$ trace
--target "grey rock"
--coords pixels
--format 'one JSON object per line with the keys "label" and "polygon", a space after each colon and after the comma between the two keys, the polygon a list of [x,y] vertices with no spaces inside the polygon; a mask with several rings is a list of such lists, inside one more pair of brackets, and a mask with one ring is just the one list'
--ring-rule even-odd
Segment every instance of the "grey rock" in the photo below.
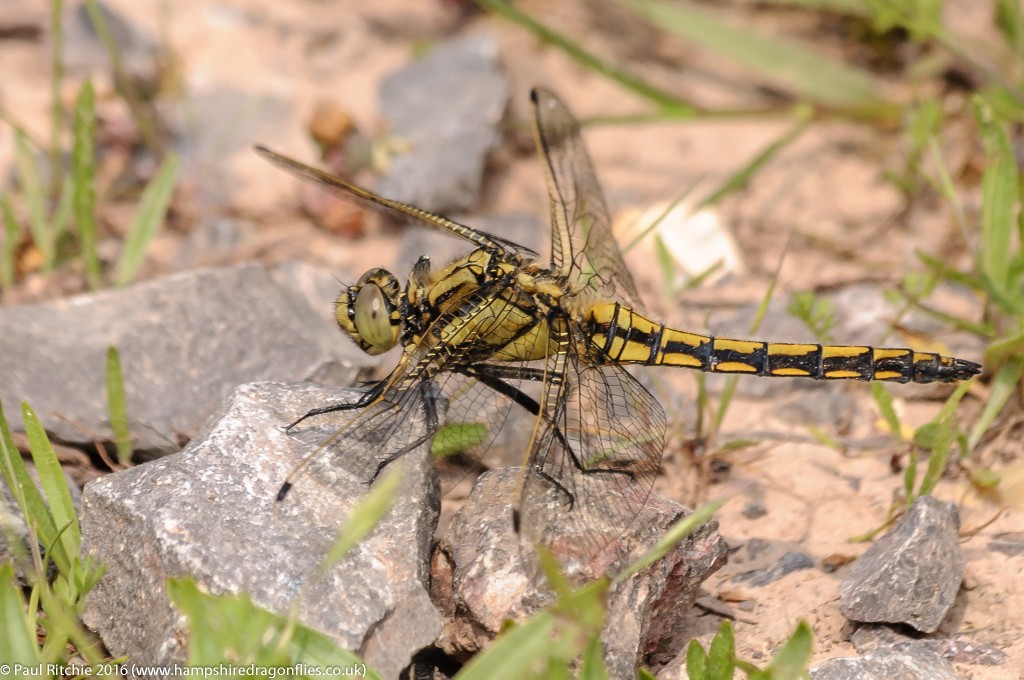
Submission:
{"label": "grey rock", "polygon": [[988,544],[988,549],[994,552],[998,552],[1013,557],[1024,555],[1024,532],[1004,532],[995,536]]}
{"label": "grey rock", "polygon": [[286,615],[299,600],[299,621],[333,636],[342,646],[358,652],[385,677],[396,677],[418,649],[428,645],[440,632],[442,623],[427,598],[428,559],[440,498],[429,452],[422,446],[391,465],[403,472],[403,483],[393,506],[369,536],[321,576],[319,566],[356,503],[366,492],[364,459],[374,452],[347,450],[309,467],[283,502],[274,500],[287,473],[350,417],[331,414],[310,419],[288,434],[281,427],[311,408],[355,399],[360,392],[315,386],[261,383],[241,386],[184,452],[97,480],[86,486],[82,523],[84,551],[107,564],[107,572],[88,598],[83,620],[99,633],[114,656],[128,654],[136,664],[165,664],[184,661],[185,623],[168,602],[164,583],[168,577],[192,576],[204,590],[214,593],[247,592],[258,605]]}
{"label": "grey rock", "polygon": [[753,520],[759,519],[765,516],[769,513],[768,509],[761,503],[754,501],[750,501],[745,506],[742,512],[743,515],[746,519]]}
{"label": "grey rock", "polygon": [[[117,48],[122,68],[129,74],[145,82],[155,83],[157,75],[157,58],[160,46],[153,37],[123,16],[108,4],[98,0],[96,6],[106,29]],[[63,33],[65,65],[72,72],[87,74],[95,70],[113,71],[110,55],[88,10],[87,3],[82,2],[72,11],[63,24]]]}
{"label": "grey rock", "polygon": [[732,581],[746,583],[753,587],[763,586],[778,580],[795,571],[813,569],[815,565],[813,558],[803,553],[790,551],[783,554],[780,559],[768,568],[748,572],[735,577]]}
{"label": "grey rock", "polygon": [[[276,284],[261,265],[245,265],[226,268],[192,271],[156,280],[124,290],[110,290],[59,301],[0,309],[0,397],[6,403],[28,400],[53,435],[67,443],[90,444],[93,436],[112,438],[106,405],[105,366],[107,347],[113,345],[120,351],[131,430],[136,449],[159,454],[180,450],[180,438],[190,438],[238,384],[261,380],[314,380],[330,384],[345,384],[354,378],[364,355],[296,294]],[[12,428],[20,428],[20,412],[10,409]]]}
{"label": "grey rock", "polygon": [[487,154],[501,142],[497,127],[504,113],[507,99],[507,83],[497,66],[497,42],[488,36],[472,36],[437,47],[431,54],[387,78],[381,86],[381,112],[390,122],[392,136],[410,145],[410,152],[396,155],[387,174],[377,186],[378,193],[435,212],[451,211],[471,207],[477,203]]}
{"label": "grey rock", "polygon": [[[173,134],[184,171],[192,189],[190,200],[198,215],[253,214],[252,206],[244,202],[245,191],[240,191],[239,187],[252,182],[252,178],[238,172],[238,159],[247,164],[263,163],[251,149],[254,140],[280,140],[281,131],[302,125],[293,102],[266,91],[233,88],[220,81],[206,87],[192,87],[186,101],[164,98],[154,101],[154,108]],[[223,243],[230,234],[223,232],[223,225],[218,225],[222,232],[213,236]],[[191,243],[184,255],[194,255],[196,243]],[[282,176],[271,170],[266,176],[268,181]]]}
{"label": "grey rock", "polygon": [[811,670],[811,680],[962,680],[947,660],[931,651],[921,648],[912,648],[900,651],[888,648],[882,648],[865,654],[861,657],[832,659]]}
{"label": "grey rock", "polygon": [[[311,308],[334,329],[335,334],[343,334],[336,321],[336,303],[338,296],[347,285],[354,284],[363,272],[334,272],[326,268],[295,260],[290,260],[274,266],[269,270],[273,279],[281,285],[300,294]],[[378,364],[379,359],[366,354],[360,351],[362,358],[360,364],[364,367]],[[345,344],[354,348],[355,344],[342,335]]]}
{"label": "grey rock", "polygon": [[959,636],[952,638],[924,638],[912,637],[883,624],[866,624],[858,627],[850,637],[856,651],[862,654],[868,651],[886,647],[899,651],[912,647],[921,647],[942,656],[953,663],[975,665],[994,666],[1004,664],[1008,657],[1006,653],[992,645],[978,642]]}
{"label": "grey rock", "polygon": [[958,542],[959,519],[955,505],[925,495],[916,499],[907,513],[891,531],[873,544],[852,566],[840,592],[840,611],[849,619],[862,622],[904,623],[922,632],[929,633],[935,631],[953,605],[963,577],[966,562]]}
{"label": "grey rock", "polygon": [[[491,641],[507,619],[521,619],[552,601],[552,594],[536,576],[533,551],[513,528],[511,500],[518,485],[519,468],[507,468],[483,474],[433,555],[431,596],[445,617],[445,630],[437,646],[456,657],[474,653]],[[690,535],[669,555],[633,577],[613,587],[609,593],[607,622],[601,637],[610,674],[614,678],[635,677],[635,669],[647,654],[674,655],[688,641],[679,624],[697,596],[700,584],[726,561],[726,547],[713,520]],[[549,518],[545,541],[571,581],[580,582],[618,571],[654,544],[667,528],[689,512],[671,501],[652,495],[636,519],[625,527],[613,515],[588,517],[587,536],[579,534],[579,521],[561,504]],[[580,550],[580,543],[596,535],[608,544],[598,555]]]}

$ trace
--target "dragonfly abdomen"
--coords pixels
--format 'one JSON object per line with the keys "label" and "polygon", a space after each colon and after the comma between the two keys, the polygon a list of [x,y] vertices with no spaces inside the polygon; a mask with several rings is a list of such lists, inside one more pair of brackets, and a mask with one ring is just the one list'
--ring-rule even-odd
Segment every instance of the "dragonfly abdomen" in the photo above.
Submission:
{"label": "dragonfly abdomen", "polygon": [[762,376],[873,380],[926,383],[965,380],[978,373],[981,367],[974,362],[903,348],[884,348],[737,340],[704,335],[669,328],[617,303],[606,302],[593,305],[588,312],[585,322],[592,342],[608,361],[684,367],[708,372],[746,374]]}

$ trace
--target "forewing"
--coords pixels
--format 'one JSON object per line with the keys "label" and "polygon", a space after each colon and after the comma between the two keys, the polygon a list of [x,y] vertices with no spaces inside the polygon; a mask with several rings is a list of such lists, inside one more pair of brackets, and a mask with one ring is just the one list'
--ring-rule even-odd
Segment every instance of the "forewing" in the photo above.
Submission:
{"label": "forewing", "polygon": [[517,256],[536,257],[536,253],[523,246],[407,204],[382,197],[368,190],[345,181],[333,175],[275,152],[265,147],[258,146],[254,149],[269,161],[295,175],[318,185],[346,200],[391,219],[403,223],[411,221],[465,240],[476,246],[504,252]]}
{"label": "forewing", "polygon": [[552,263],[555,270],[597,291],[601,297],[621,300],[634,307],[639,307],[639,295],[612,232],[610,216],[590,159],[582,140],[579,123],[557,97],[546,90],[538,88],[531,93],[534,109],[534,128],[540,153],[545,166],[551,212],[552,232]]}

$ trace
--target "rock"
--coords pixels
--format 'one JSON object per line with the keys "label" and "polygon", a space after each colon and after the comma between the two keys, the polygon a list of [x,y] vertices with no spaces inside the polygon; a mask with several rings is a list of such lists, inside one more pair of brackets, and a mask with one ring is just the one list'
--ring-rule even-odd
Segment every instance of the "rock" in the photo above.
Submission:
{"label": "rock", "polygon": [[882,648],[855,658],[842,658],[832,659],[811,670],[811,680],[963,680],[954,670],[950,663],[940,656],[923,648],[915,648],[899,651],[888,648]]}
{"label": "rock", "polygon": [[[105,28],[116,46],[123,70],[128,74],[147,84],[155,85],[158,74],[157,58],[160,51],[159,45],[155,39],[102,0],[97,0],[95,4]],[[87,75],[98,70],[113,72],[109,49],[105,46],[98,30],[88,10],[87,2],[81,2],[69,15],[63,25],[63,49],[65,56],[65,66],[70,72]]]}
{"label": "rock", "polygon": [[[363,272],[337,272],[324,267],[296,260],[289,260],[276,265],[270,269],[271,275],[276,282],[287,289],[297,291],[312,309],[334,329],[334,333],[343,338],[342,342],[351,347],[355,347],[354,343],[344,336],[336,321],[336,303],[338,296],[348,283],[354,283]],[[379,357],[374,357],[359,351],[360,366],[364,368],[378,365],[380,361]]]}
{"label": "rock", "polygon": [[166,598],[165,582],[168,577],[190,576],[211,594],[247,592],[258,605],[287,616],[296,600],[300,601],[299,621],[333,636],[342,646],[357,651],[385,677],[396,677],[417,650],[430,644],[441,631],[441,621],[427,597],[428,559],[440,498],[427,447],[417,448],[391,465],[405,474],[393,507],[371,534],[321,577],[317,570],[354,506],[367,490],[363,458],[374,453],[349,449],[320,465],[312,465],[282,502],[274,500],[287,473],[348,418],[332,414],[310,419],[287,434],[281,427],[311,408],[356,398],[360,392],[315,386],[261,383],[241,386],[184,452],[97,480],[86,487],[82,522],[84,551],[108,565],[105,575],[88,597],[83,618],[100,635],[113,656],[128,655],[136,665],[164,665],[185,660],[185,624]]}
{"label": "rock", "polygon": [[[452,656],[465,657],[484,647],[501,629],[506,619],[522,619],[553,600],[550,592],[536,577],[533,552],[513,529],[511,503],[519,478],[519,468],[507,468],[486,473],[479,478],[469,499],[455,517],[448,533],[443,537],[433,556],[431,590],[433,600],[445,616],[445,630],[437,645]],[[689,536],[671,554],[609,591],[607,624],[601,636],[610,677],[634,677],[635,669],[649,654],[675,655],[688,640],[678,623],[697,596],[700,584],[726,560],[726,545],[717,532],[717,523],[711,521]],[[587,529],[594,534],[580,536],[578,518],[570,517],[563,503],[551,517],[545,541],[572,581],[578,583],[619,571],[653,545],[667,528],[689,512],[674,502],[652,495],[638,517],[627,527],[615,521],[614,514],[591,517]],[[596,535],[608,543],[597,557],[580,550],[580,543]]]}
{"label": "rock", "polygon": [[964,576],[965,560],[958,542],[959,519],[955,504],[943,502],[929,496],[919,496],[913,503],[908,512],[890,532],[877,541],[854,563],[841,587],[840,611],[849,619],[861,622],[904,623],[922,632],[930,633],[936,630],[953,604]]}
{"label": "rock", "polygon": [[815,565],[813,558],[803,553],[790,551],[785,553],[773,564],[769,568],[755,570],[741,574],[731,580],[735,582],[745,583],[753,587],[760,587],[778,580],[795,571],[813,569]]}
{"label": "rock", "polygon": [[[94,437],[113,438],[108,420],[105,378],[106,347],[114,345],[120,353],[130,425],[135,449],[159,455],[179,450],[237,385],[250,381],[311,379],[330,384],[344,384],[353,380],[364,355],[291,291],[276,284],[260,264],[192,271],[144,283],[125,290],[108,290],[65,300],[0,309],[0,396],[6,404],[27,400],[56,439],[88,446]],[[21,428],[19,409],[8,409],[12,428]]]}
{"label": "rock", "polygon": [[756,520],[766,516],[769,512],[765,506],[759,502],[753,501],[749,501],[745,506],[741,514],[747,519],[752,520]]}
{"label": "rock", "polygon": [[1013,557],[1024,555],[1024,532],[1005,532],[996,535],[988,544],[988,549],[994,552],[998,552],[1008,556]]}
{"label": "rock", "polygon": [[497,67],[497,41],[487,36],[473,36],[436,47],[429,55],[387,78],[381,86],[381,112],[390,123],[392,137],[411,147],[407,153],[396,154],[386,175],[376,187],[379,194],[434,212],[454,211],[471,207],[477,203],[487,154],[501,142],[497,127],[503,116],[507,99],[507,82]]}
{"label": "rock", "polygon": [[1007,661],[1008,655],[994,645],[976,642],[962,637],[940,639],[912,637],[885,625],[879,624],[866,624],[858,627],[850,637],[856,651],[862,654],[868,651],[888,647],[900,652],[910,647],[920,647],[943,657],[952,663],[974,665],[994,666],[1001,665]]}

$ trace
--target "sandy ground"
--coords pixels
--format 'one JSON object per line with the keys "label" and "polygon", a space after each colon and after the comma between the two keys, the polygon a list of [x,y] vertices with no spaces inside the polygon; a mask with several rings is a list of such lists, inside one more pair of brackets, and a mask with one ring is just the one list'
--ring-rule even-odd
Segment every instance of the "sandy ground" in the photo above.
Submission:
{"label": "sandy ground", "polygon": [[[109,2],[155,41],[170,45],[177,85],[176,122],[184,143],[184,190],[189,207],[153,246],[147,277],[186,266],[176,259],[189,232],[215,216],[229,216],[243,226],[240,247],[213,260],[259,258],[272,263],[294,258],[325,266],[347,281],[372,265],[394,265],[384,254],[398,252],[396,234],[371,224],[361,239],[344,239],[316,229],[297,213],[298,187],[251,153],[253,143],[266,143],[309,161],[316,157],[305,130],[316,102],[331,98],[371,135],[385,132],[378,119],[377,94],[381,78],[412,60],[416,43],[475,33],[495,35],[510,84],[510,113],[524,119],[529,87],[544,83],[559,92],[581,118],[645,112],[642,102],[506,22],[478,15],[460,21],[461,3],[385,0],[366,10],[364,3],[179,0],[161,12],[159,3]],[[936,201],[920,201],[907,212],[901,195],[882,175],[900,161],[900,136],[835,121],[814,126],[758,175],[754,183],[719,206],[715,215],[737,244],[743,268],[710,287],[676,295],[667,294],[649,248],[640,247],[627,256],[652,312],[673,325],[701,330],[760,299],[788,242],[777,298],[784,301],[795,290],[832,290],[864,281],[891,285],[916,266],[914,249],[925,249],[963,266],[970,256],[958,247],[949,213]],[[658,395],[666,400],[675,434],[658,490],[687,503],[728,494],[735,498],[718,514],[722,533],[736,549],[753,537],[821,559],[836,555],[856,557],[867,545],[849,540],[882,524],[902,481],[889,460],[898,449],[881,436],[867,386],[857,384],[816,391],[774,386],[764,398],[739,398],[726,419],[723,438],[759,435],[763,442],[728,456],[732,468],[709,479],[686,448],[695,427],[694,378],[681,372],[657,377]],[[782,115],[676,123],[598,126],[585,133],[613,213],[628,224],[629,217],[698,183],[698,195],[716,186],[792,124]],[[958,666],[966,678],[1017,678],[1024,675],[1024,590],[1021,559],[988,548],[996,535],[1024,531],[1023,515],[975,500],[961,476],[947,475],[934,495],[960,503],[967,572],[956,610],[940,632],[1002,647],[1011,659],[1001,667]],[[562,3],[557,12],[534,2],[522,3],[571,35],[587,35],[587,45],[709,108],[736,108],[766,101],[745,73],[611,15],[603,3]],[[760,589],[735,584],[729,579],[752,566],[739,557],[706,584],[709,595],[727,600],[734,613],[740,655],[765,660],[802,617],[815,628],[815,660],[854,654],[847,625],[837,610],[842,571],[802,570]],[[40,140],[48,138],[48,40],[0,40],[0,100],[6,110]],[[506,144],[493,158],[480,213],[531,212],[544,219],[547,208],[540,168],[528,145]],[[944,391],[904,386],[893,390],[909,425],[922,424],[938,411]],[[47,24],[43,0],[7,0],[0,17]],[[809,441],[810,425],[853,441],[878,440],[879,446],[838,451]],[[110,83],[97,78],[102,110],[114,123],[128,119],[120,101],[110,95]],[[974,301],[952,293],[936,303],[973,319],[980,313]],[[942,141],[951,158],[964,160],[973,152],[953,133]],[[13,144],[9,126],[0,125],[0,167],[8,167]],[[1020,455],[1020,443],[1006,442],[986,459],[1011,462]],[[716,629],[719,617],[694,612],[694,636]],[[959,353],[977,360],[981,346],[959,336],[949,341]],[[768,514],[749,520],[743,512],[749,501],[761,504]],[[71,68],[65,93],[69,101],[77,89],[78,72]],[[978,400],[968,396],[963,409],[965,420],[978,411]],[[977,211],[977,187],[964,194],[968,211]],[[760,14],[765,30],[777,32],[779,21]],[[811,340],[807,331],[777,340]],[[116,210],[107,217],[115,230],[119,220]]]}

